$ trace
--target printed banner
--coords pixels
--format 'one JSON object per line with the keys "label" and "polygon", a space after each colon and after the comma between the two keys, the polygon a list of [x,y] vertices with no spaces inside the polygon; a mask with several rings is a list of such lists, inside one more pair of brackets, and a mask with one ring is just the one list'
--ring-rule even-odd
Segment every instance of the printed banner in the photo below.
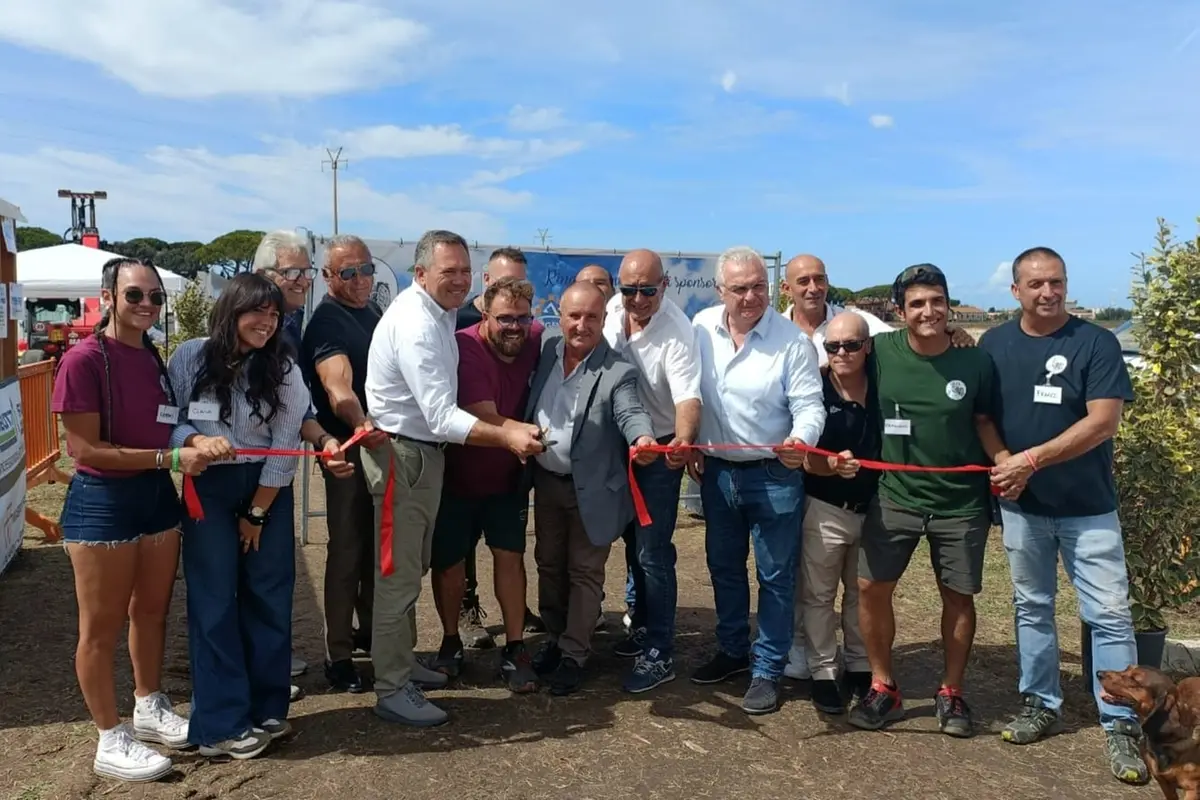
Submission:
{"label": "printed banner", "polygon": [[[624,252],[610,251],[529,249],[524,251],[528,261],[528,276],[535,289],[534,315],[548,327],[558,327],[558,301],[562,292],[585,266],[603,266],[615,278]],[[717,302],[715,274],[716,254],[662,254],[668,282],[667,296],[690,316]],[[411,284],[416,241],[367,240],[367,244],[378,267],[373,298],[385,308],[399,292]],[[482,272],[490,255],[498,246],[474,244],[470,250],[474,275],[472,295],[482,291]],[[318,273],[313,290],[313,302],[319,302],[326,292],[323,278]],[[324,258],[324,245],[318,240],[312,261],[319,270]],[[775,259],[768,258],[769,271]]]}
{"label": "printed banner", "polygon": [[24,517],[26,494],[26,454],[19,380],[14,376],[0,385],[0,574],[4,571],[21,546],[24,529]]}

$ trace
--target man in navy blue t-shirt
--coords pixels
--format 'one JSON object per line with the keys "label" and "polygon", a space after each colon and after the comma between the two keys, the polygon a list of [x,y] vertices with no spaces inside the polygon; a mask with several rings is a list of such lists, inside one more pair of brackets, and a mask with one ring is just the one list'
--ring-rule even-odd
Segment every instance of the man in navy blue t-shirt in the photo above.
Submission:
{"label": "man in navy blue t-shirt", "polygon": [[[1071,315],[1066,311],[1067,280],[1064,260],[1050,248],[1032,248],[1013,261],[1013,294],[1022,307],[1020,317],[985,333],[978,343],[997,365],[998,429],[1009,450],[997,454],[993,480],[1004,492],[1001,502],[1004,546],[1008,554],[1014,589],[1022,711],[1001,733],[1005,741],[1025,745],[1059,730],[1062,698],[1059,676],[1059,649],[1054,615],[1059,553],[1078,594],[1080,616],[1092,628],[1093,669],[1121,670],[1137,661],[1128,590],[1128,580],[1113,477],[1113,442],[1125,402],[1133,400],[1131,381],[1116,337],[1104,328]],[[1142,784],[1149,779],[1137,747],[1141,732],[1132,710],[1105,702],[1098,683],[1095,690],[1112,773],[1123,782]]]}

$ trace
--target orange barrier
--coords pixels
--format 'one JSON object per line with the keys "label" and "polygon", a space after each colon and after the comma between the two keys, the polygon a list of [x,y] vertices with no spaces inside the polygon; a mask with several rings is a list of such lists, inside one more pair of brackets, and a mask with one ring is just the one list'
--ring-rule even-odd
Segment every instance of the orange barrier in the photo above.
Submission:
{"label": "orange barrier", "polygon": [[[47,360],[17,367],[22,401],[22,419],[26,451],[26,472],[27,490],[46,483],[68,483],[69,477],[56,466],[61,454],[57,415],[51,413],[51,406],[55,361]],[[61,540],[61,526],[55,521],[49,520],[30,508],[27,503],[25,514],[25,522],[43,531],[46,542],[52,543]]]}

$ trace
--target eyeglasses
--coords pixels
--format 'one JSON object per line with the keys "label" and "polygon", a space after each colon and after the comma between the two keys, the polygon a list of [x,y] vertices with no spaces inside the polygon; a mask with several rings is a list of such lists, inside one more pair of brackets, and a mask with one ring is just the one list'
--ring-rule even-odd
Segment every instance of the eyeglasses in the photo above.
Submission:
{"label": "eyeglasses", "polygon": [[528,314],[519,316],[511,315],[505,315],[493,316],[489,314],[501,327],[509,328],[510,327],[523,327],[531,325],[533,321],[533,316]]}
{"label": "eyeglasses", "polygon": [[768,287],[766,283],[759,283],[748,286],[744,285],[726,286],[723,288],[727,291],[738,297],[743,297],[749,294],[763,294],[768,291]]}
{"label": "eyeglasses", "polygon": [[621,294],[626,297],[633,297],[636,293],[648,298],[656,296],[661,288],[656,285],[620,285],[618,288]]}
{"label": "eyeglasses", "polygon": [[376,271],[376,266],[372,263],[367,263],[356,265],[343,268],[337,271],[338,277],[344,281],[349,281],[359,276],[366,277],[370,277],[374,275]]}
{"label": "eyeglasses", "polygon": [[127,303],[131,305],[138,305],[148,298],[151,304],[157,307],[163,306],[166,301],[166,295],[164,291],[160,289],[151,290],[148,294],[139,288],[134,287],[126,289],[123,295]]}
{"label": "eyeglasses", "polygon": [[836,355],[842,348],[849,354],[856,353],[862,350],[866,343],[866,339],[856,339],[854,340],[832,341],[826,340],[823,345],[825,352],[830,355]]}
{"label": "eyeglasses", "polygon": [[275,269],[272,271],[289,281],[295,281],[301,278],[306,278],[311,279],[315,276],[316,270],[311,268],[297,268]]}

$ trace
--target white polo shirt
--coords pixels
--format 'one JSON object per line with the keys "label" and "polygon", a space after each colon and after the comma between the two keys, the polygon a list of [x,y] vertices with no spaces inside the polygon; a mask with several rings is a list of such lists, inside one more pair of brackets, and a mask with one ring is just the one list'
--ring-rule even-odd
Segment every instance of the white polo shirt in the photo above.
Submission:
{"label": "white polo shirt", "polygon": [[608,344],[639,369],[638,394],[651,419],[654,437],[660,438],[674,434],[676,427],[676,405],[688,400],[701,398],[700,379],[700,359],[691,322],[683,311],[669,299],[664,298],[658,310],[644,329],[627,338],[625,334],[625,312],[621,295],[617,294],[609,300],[603,333]]}
{"label": "white polo shirt", "polygon": [[[825,366],[828,362],[828,356],[824,349],[825,333],[829,323],[835,316],[845,311],[857,314],[867,322],[869,336],[873,337],[881,333],[888,333],[897,329],[870,313],[856,308],[846,308],[826,302],[824,321],[814,331],[812,339],[817,351],[820,366]],[[793,319],[794,305],[789,305],[782,314],[790,323],[795,324]]]}
{"label": "white polo shirt", "polygon": [[462,445],[478,419],[457,406],[459,354],[455,334],[456,311],[444,309],[415,281],[395,298],[383,314],[374,332],[369,349],[365,391],[368,415],[380,430],[431,443],[449,442]]}
{"label": "white polo shirt", "polygon": [[[702,366],[701,384],[704,409],[698,444],[778,444],[792,436],[814,447],[823,431],[826,415],[823,399],[823,384],[814,347],[810,339],[793,323],[770,308],[746,337],[741,348],[736,350],[726,323],[726,309],[720,305],[700,311],[693,320]],[[771,450],[728,450],[713,452],[712,456],[731,461],[747,461],[775,457]]]}

